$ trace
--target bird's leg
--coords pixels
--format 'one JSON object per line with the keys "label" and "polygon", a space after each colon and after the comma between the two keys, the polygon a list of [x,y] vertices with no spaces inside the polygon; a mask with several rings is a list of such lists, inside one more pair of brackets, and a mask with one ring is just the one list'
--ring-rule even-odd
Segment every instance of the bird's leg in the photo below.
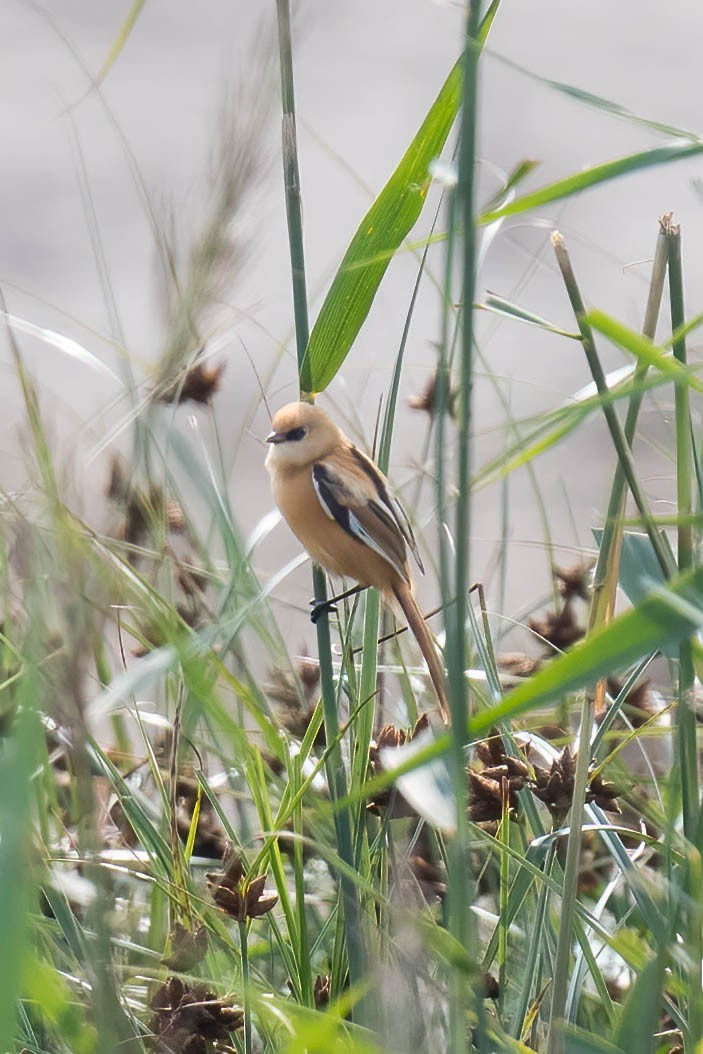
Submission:
{"label": "bird's leg", "polygon": [[311,609],[310,617],[313,624],[316,624],[323,613],[333,613],[337,611],[336,604],[340,601],[357,594],[367,587],[358,585],[338,595],[323,601],[318,601],[314,598],[310,601]]}

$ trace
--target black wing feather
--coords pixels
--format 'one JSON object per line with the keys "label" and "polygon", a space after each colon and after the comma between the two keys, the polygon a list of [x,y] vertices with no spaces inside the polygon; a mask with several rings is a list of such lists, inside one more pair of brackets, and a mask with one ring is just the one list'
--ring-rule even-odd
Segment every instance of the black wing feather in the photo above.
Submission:
{"label": "black wing feather", "polygon": [[374,484],[380,498],[392,520],[400,531],[413,554],[420,570],[424,575],[424,567],[417,546],[413,531],[407,516],[400,502],[390,496],[384,478],[373,462],[353,445],[351,450],[357,462]]}

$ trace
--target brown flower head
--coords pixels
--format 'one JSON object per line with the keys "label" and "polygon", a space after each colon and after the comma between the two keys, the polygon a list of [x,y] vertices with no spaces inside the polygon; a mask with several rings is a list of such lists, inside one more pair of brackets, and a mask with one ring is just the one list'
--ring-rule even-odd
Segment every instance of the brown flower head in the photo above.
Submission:
{"label": "brown flower head", "polygon": [[446,872],[443,864],[436,863],[420,855],[412,855],[409,860],[410,868],[419,886],[425,900],[430,905],[443,901],[445,897],[447,888],[446,881]]}
{"label": "brown flower head", "polygon": [[130,545],[139,546],[157,521],[165,521],[166,528],[175,533],[183,533],[187,526],[183,509],[175,500],[167,499],[162,488],[153,483],[141,489],[129,476],[122,461],[116,457],[111,461],[111,472],[106,491],[108,498],[123,509],[123,519],[118,532],[118,537]]}
{"label": "brown flower head", "polygon": [[159,395],[159,400],[166,403],[192,401],[202,404],[208,403],[220,388],[222,375],[225,369],[225,363],[211,364],[200,361],[192,366],[171,385]]}
{"label": "brown flower head", "polygon": [[588,603],[590,597],[590,577],[591,565],[579,563],[570,568],[563,568],[556,566],[552,569],[557,583],[559,591],[566,601],[577,597]]}
{"label": "brown flower head", "polygon": [[[391,724],[383,726],[370,746],[369,757],[373,774],[380,775],[384,770],[380,758],[380,751],[384,748],[398,748],[411,740],[427,727],[429,723],[427,715],[422,715],[418,720],[412,730],[400,729]],[[404,816],[415,816],[416,812],[395,788],[388,787],[376,792],[368,802],[368,810],[378,816],[392,803],[392,818],[398,818]]]}
{"label": "brown flower head", "polygon": [[[572,804],[576,764],[575,757],[567,744],[558,758],[553,761],[549,770],[534,765],[535,783],[532,789],[535,796],[547,806],[557,823],[561,823]],[[598,772],[591,777],[587,788],[586,801],[595,803],[605,810],[616,813],[621,812],[616,800],[618,792],[614,784],[603,780]]]}
{"label": "brown flower head", "polygon": [[[417,395],[411,396],[408,400],[408,404],[411,409],[427,413],[430,418],[434,417],[437,407],[437,391],[438,371],[435,371],[428,379],[423,388]],[[447,409],[452,418],[454,415],[455,393],[450,390],[447,396]]]}
{"label": "brown flower head", "polygon": [[127,498],[129,490],[129,485],[124,464],[121,458],[114,454],[110,462],[110,475],[105,490],[106,495],[111,501],[122,502]]}
{"label": "brown flower head", "polygon": [[513,814],[517,811],[518,801],[518,792],[523,789],[531,775],[531,770],[523,757],[515,757],[507,753],[501,736],[496,732],[476,745],[476,754],[485,767],[480,771],[468,769],[469,789],[469,818],[477,823],[492,822],[500,819],[503,814],[504,801]]}
{"label": "brown flower head", "polygon": [[621,812],[617,799],[619,792],[615,784],[609,781],[604,781],[600,773],[596,773],[590,779],[588,787],[586,800],[590,802],[592,801],[605,811],[617,814]]}
{"label": "brown flower head", "polygon": [[219,1044],[230,1040],[232,1033],[244,1025],[244,1011],[223,999],[219,999],[203,984],[188,985],[176,977],[170,977],[157,991],[149,1004],[154,1012],[151,1027],[153,1034],[153,1050],[158,1054],[205,1054],[213,1049],[226,1049]]}
{"label": "brown flower head", "polygon": [[574,616],[571,600],[567,600],[559,612],[549,611],[542,618],[532,617],[528,620],[528,625],[531,630],[545,640],[551,646],[549,650],[551,655],[552,649],[565,650],[584,636],[584,629],[578,625]]}
{"label": "brown flower head", "polygon": [[[194,855],[214,860],[222,860],[227,848],[227,840],[216,811],[206,796],[202,795],[200,799],[200,809],[193,847]],[[176,783],[176,819],[178,834],[185,843],[190,834],[194,814],[199,797],[199,783],[193,776],[185,773],[179,773]]]}
{"label": "brown flower head", "polygon": [[163,958],[163,963],[171,969],[183,972],[189,970],[202,961],[208,949],[208,937],[207,930],[202,926],[197,926],[192,929],[184,926],[180,923],[176,923],[172,932],[170,940],[171,948],[169,955]]}
{"label": "brown flower head", "polygon": [[261,875],[251,880],[245,878],[241,858],[234,853],[224,863],[223,871],[216,873],[206,873],[206,879],[211,893],[218,907],[240,922],[264,915],[274,907],[278,899],[276,894],[263,895],[267,875]]}
{"label": "brown flower head", "polygon": [[567,744],[558,758],[554,759],[549,770],[534,765],[535,783],[533,790],[534,795],[546,805],[554,817],[560,822],[570,807],[573,797],[575,769],[575,758]]}
{"label": "brown flower head", "polygon": [[313,991],[314,1002],[316,1007],[321,1008],[328,1005],[330,997],[331,977],[328,975],[317,975],[315,979]]}
{"label": "brown flower head", "polygon": [[[320,673],[318,663],[303,652],[296,664],[294,672],[278,668],[274,669],[271,674],[271,681],[265,688],[267,695],[277,703],[280,709],[280,720],[284,728],[297,738],[303,739],[311,720],[317,704]],[[325,746],[325,726],[321,725],[315,738],[314,746]],[[302,687],[304,702],[300,699],[300,689],[296,681],[296,677]]]}
{"label": "brown flower head", "polygon": [[496,1000],[500,994],[500,987],[497,979],[492,974],[485,972],[482,979],[482,986],[484,998]]}
{"label": "brown flower head", "polygon": [[[629,720],[634,728],[640,728],[657,713],[657,706],[651,690],[651,683],[649,679],[644,679],[635,684],[625,697],[622,706],[622,711]],[[615,678],[610,677],[608,681],[608,690],[613,700],[619,695],[623,684]]]}
{"label": "brown flower head", "polygon": [[539,669],[542,664],[542,660],[534,658],[522,652],[509,652],[505,653],[499,653],[496,658],[499,669],[504,672],[520,677],[529,677]]}

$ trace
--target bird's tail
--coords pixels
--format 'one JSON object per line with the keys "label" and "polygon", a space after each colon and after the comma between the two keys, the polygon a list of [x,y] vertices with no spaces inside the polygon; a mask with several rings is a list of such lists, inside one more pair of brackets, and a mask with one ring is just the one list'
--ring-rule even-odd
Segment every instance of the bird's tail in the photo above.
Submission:
{"label": "bird's tail", "polygon": [[415,600],[410,586],[404,581],[393,587],[393,594],[401,608],[410,629],[414,635],[428,668],[429,674],[436,693],[444,722],[448,724],[450,720],[450,712],[447,698],[445,672],[439,651],[428,629]]}

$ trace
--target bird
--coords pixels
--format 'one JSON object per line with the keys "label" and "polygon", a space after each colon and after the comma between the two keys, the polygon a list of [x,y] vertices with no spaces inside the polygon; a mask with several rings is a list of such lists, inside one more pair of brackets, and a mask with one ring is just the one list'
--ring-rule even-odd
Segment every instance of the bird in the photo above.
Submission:
{"label": "bird", "polygon": [[358,449],[323,409],[305,402],[292,402],[275,413],[266,441],[270,446],[266,461],[275,501],[285,521],[315,562],[333,575],[355,580],[360,588],[375,587],[388,601],[397,603],[417,641],[427,666],[445,724],[449,719],[444,666],[415,599],[407,550],[411,551],[421,572],[425,573],[410,523],[399,502],[390,493],[388,482],[374,462]]}

